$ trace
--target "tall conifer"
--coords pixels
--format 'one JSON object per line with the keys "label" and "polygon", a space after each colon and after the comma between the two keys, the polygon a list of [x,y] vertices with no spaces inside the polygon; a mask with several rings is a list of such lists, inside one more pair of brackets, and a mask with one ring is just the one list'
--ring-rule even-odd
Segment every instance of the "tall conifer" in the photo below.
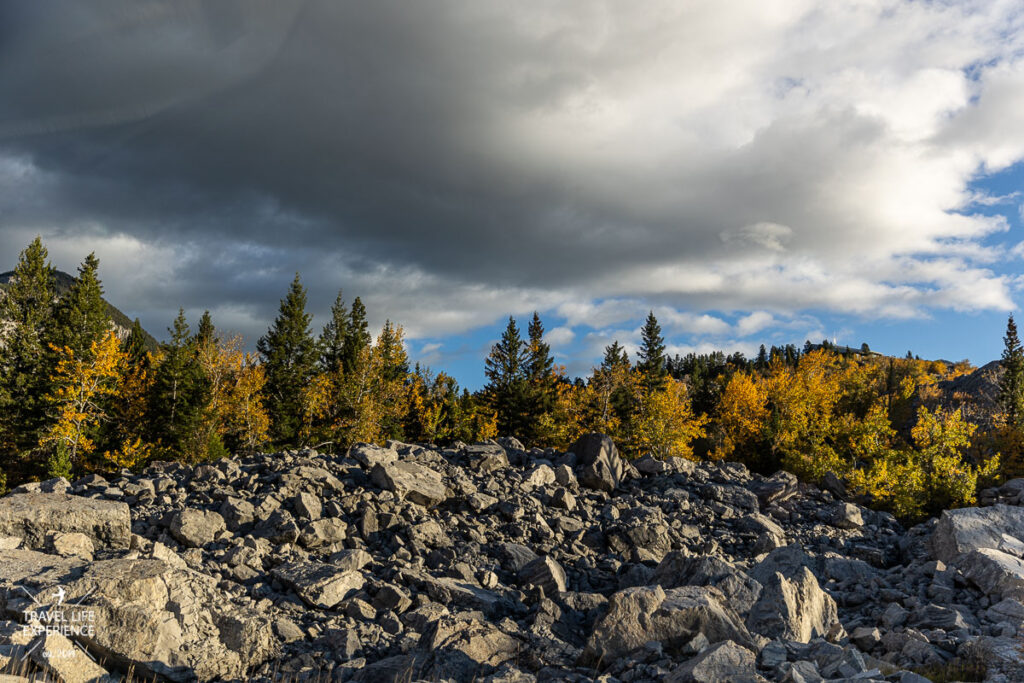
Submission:
{"label": "tall conifer", "polygon": [[368,330],[368,324],[366,316],[366,310],[360,298],[358,296],[353,300],[343,345],[342,359],[345,373],[350,373],[354,371],[358,363],[363,350],[370,346],[372,338]]}
{"label": "tall conifer", "polygon": [[331,308],[330,318],[324,327],[318,341],[320,357],[320,368],[326,372],[332,372],[342,368],[349,324],[348,310],[343,300],[340,289],[335,301]]}
{"label": "tall conifer", "polygon": [[508,324],[499,342],[493,346],[485,362],[485,374],[488,380],[484,390],[488,403],[496,415],[499,435],[522,436],[527,425],[528,417],[525,413],[528,384],[526,373],[528,350],[522,339],[514,318],[510,316]]}
{"label": "tall conifer", "polygon": [[301,421],[301,391],[315,374],[318,359],[317,346],[310,329],[312,316],[306,312],[307,295],[297,272],[287,294],[280,304],[279,314],[266,334],[258,340],[257,347],[262,357],[266,373],[266,406],[271,422],[270,434],[273,441],[281,445],[288,445],[297,443]]}
{"label": "tall conifer", "polygon": [[59,299],[55,308],[54,319],[49,342],[58,347],[69,347],[76,357],[84,359],[93,343],[99,343],[111,328],[111,323],[107,310],[107,306],[102,297],[103,291],[98,275],[99,262],[94,253],[90,253],[79,267],[77,276],[71,286]]}
{"label": "tall conifer", "polygon": [[1014,318],[1011,313],[1008,319],[1001,362],[1003,373],[999,383],[999,403],[1009,426],[1020,426],[1024,420],[1024,352],[1022,348]]}
{"label": "tall conifer", "polygon": [[20,255],[19,260],[8,284],[0,296],[0,317],[11,326],[0,348],[0,476],[6,469],[10,474],[9,483],[16,483],[41,472],[41,465],[32,461],[28,452],[36,443],[47,418],[44,397],[48,390],[51,368],[45,343],[52,320],[54,293],[54,269],[47,259],[49,254],[37,236]]}
{"label": "tall conifer", "polygon": [[191,336],[183,308],[169,330],[170,340],[161,345],[162,360],[156,370],[149,403],[150,439],[167,451],[167,455],[196,461],[205,457],[208,444],[196,441],[200,432],[205,409],[210,399],[210,384],[200,363],[196,338]]}
{"label": "tall conifer", "polygon": [[643,374],[645,384],[650,388],[661,386],[668,375],[665,363],[665,342],[661,332],[661,328],[652,311],[650,311],[642,331],[642,343],[638,355],[637,369]]}

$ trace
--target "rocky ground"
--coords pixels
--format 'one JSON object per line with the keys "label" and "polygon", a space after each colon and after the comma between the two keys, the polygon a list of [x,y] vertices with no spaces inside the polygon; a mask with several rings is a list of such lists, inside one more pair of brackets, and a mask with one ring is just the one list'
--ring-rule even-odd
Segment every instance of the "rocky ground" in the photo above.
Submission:
{"label": "rocky ground", "polygon": [[736,464],[620,459],[609,438],[588,434],[567,453],[524,449],[513,439],[441,449],[392,442],[390,449],[358,444],[343,456],[304,451],[261,455],[195,466],[157,462],[141,474],[27,485],[0,499],[0,671],[49,680],[90,681],[116,678],[401,681],[430,680],[517,682],[536,681],[926,681],[918,672],[964,661],[964,676],[981,661],[989,681],[1024,681],[1024,479],[983,493],[983,507],[947,512],[939,519],[906,531],[892,517],[844,501],[838,481],[821,491],[783,472],[766,479]]}

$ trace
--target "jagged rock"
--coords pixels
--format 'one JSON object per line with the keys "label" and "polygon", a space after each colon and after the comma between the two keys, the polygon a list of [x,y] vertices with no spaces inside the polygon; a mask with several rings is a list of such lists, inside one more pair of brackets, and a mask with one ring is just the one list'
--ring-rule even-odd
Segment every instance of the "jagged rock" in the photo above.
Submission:
{"label": "jagged rock", "polygon": [[219,512],[230,530],[237,531],[241,527],[252,523],[255,519],[255,508],[253,504],[247,500],[234,497],[227,497],[220,507]]}
{"label": "jagged rock", "polygon": [[931,548],[935,558],[948,564],[952,563],[962,554],[981,549],[994,549],[1019,557],[1024,556],[1024,508],[999,504],[986,508],[965,508],[943,511],[931,537]]}
{"label": "jagged rock", "polygon": [[358,462],[367,470],[371,470],[378,465],[382,466],[398,461],[398,453],[393,449],[389,448],[385,448],[371,444],[363,443],[356,443],[349,448],[348,457],[352,458]]}
{"label": "jagged rock", "polygon": [[591,433],[581,437],[570,447],[570,451],[576,455],[578,469],[577,474],[580,484],[591,489],[611,492],[625,480],[627,471],[625,462],[621,458],[615,445],[611,438],[603,434]]}
{"label": "jagged rock", "polygon": [[666,680],[671,683],[719,683],[723,681],[729,681],[733,683],[752,683],[765,680],[756,673],[755,656],[751,650],[731,641],[726,641],[712,646],[694,658],[674,670]]}
{"label": "jagged rock", "polygon": [[794,474],[781,470],[769,478],[749,483],[749,488],[757,497],[761,505],[766,507],[772,504],[782,502],[794,496],[798,490],[798,480]]}
{"label": "jagged rock", "polygon": [[26,649],[33,661],[51,676],[63,683],[112,683],[118,679],[109,675],[107,671],[69,639],[59,633],[40,634]]}
{"label": "jagged rock", "polygon": [[477,619],[456,617],[437,620],[425,631],[420,641],[420,647],[433,654],[434,661],[426,675],[435,681],[451,677],[457,680],[470,680],[488,668],[495,667],[515,659],[520,653],[522,642],[488,623]]}
{"label": "jagged rock", "polygon": [[726,597],[730,606],[742,615],[747,613],[756,602],[761,593],[762,588],[761,584],[742,571],[737,569],[719,558],[711,556],[700,556],[692,557],[680,552],[676,551],[667,555],[656,568],[651,580],[665,588],[673,588],[686,585],[705,586],[713,586],[719,589]]}
{"label": "jagged rock", "polygon": [[518,579],[522,585],[535,585],[543,588],[546,596],[555,596],[566,591],[566,577],[563,569],[550,555],[528,562],[518,573]]}
{"label": "jagged rock", "polygon": [[864,524],[860,509],[855,505],[849,503],[841,502],[834,506],[829,515],[829,520],[832,525],[842,529],[854,529],[863,526]]}
{"label": "jagged rock", "polygon": [[541,464],[530,470],[524,477],[520,487],[527,491],[543,486],[555,483],[556,479],[554,471],[547,465]]}
{"label": "jagged rock", "polygon": [[403,461],[373,466],[371,477],[374,483],[383,489],[391,491],[406,499],[425,507],[433,507],[445,501],[449,494],[440,475],[432,470],[414,463]]}
{"label": "jagged rock", "polygon": [[813,574],[805,567],[801,567],[788,577],[777,572],[765,582],[759,599],[751,609],[746,623],[749,630],[771,638],[781,638],[805,643],[816,637],[824,637],[838,621],[838,610],[834,599],[822,590]]}
{"label": "jagged rock", "polygon": [[54,492],[50,493],[26,493],[9,495],[0,499],[0,535],[21,537],[28,548],[44,548],[48,532],[81,533],[87,536],[100,547],[128,548],[131,534],[131,519],[128,505],[122,502],[86,498]]}
{"label": "jagged rock", "polygon": [[12,582],[30,579],[37,596],[45,596],[51,616],[59,614],[60,623],[78,627],[75,636],[96,658],[122,667],[133,666],[138,673],[181,681],[196,677],[202,680],[243,677],[248,670],[276,654],[279,648],[268,619],[254,610],[235,605],[217,588],[215,579],[188,569],[175,568],[155,559],[118,559],[98,561],[85,565],[75,557],[63,561],[79,564],[61,567],[52,566],[54,557],[28,551],[11,551],[22,554],[10,564],[7,557],[0,558],[0,577]]}
{"label": "jagged rock", "polygon": [[221,532],[226,531],[226,524],[222,515],[212,511],[186,508],[175,514],[170,525],[170,530],[173,536],[181,543],[189,547],[201,547],[213,542]]}
{"label": "jagged rock", "polygon": [[294,589],[300,598],[312,607],[324,609],[331,609],[364,586],[365,580],[361,572],[341,569],[334,565],[316,562],[296,562],[283,564],[273,569],[273,575],[280,580]]}
{"label": "jagged rock", "polygon": [[714,588],[686,586],[665,591],[659,586],[643,586],[625,589],[611,596],[607,614],[599,620],[587,642],[582,660],[590,663],[611,662],[651,641],[660,641],[667,651],[681,648],[697,633],[703,634],[711,644],[730,639],[751,647],[756,647],[750,634],[738,615],[726,605],[724,596]]}
{"label": "jagged rock", "polygon": [[292,503],[297,517],[313,521],[319,520],[322,514],[322,504],[319,498],[309,492],[301,491],[293,498]]}
{"label": "jagged rock", "polygon": [[96,548],[89,536],[78,532],[64,533],[60,532],[47,535],[45,546],[46,552],[64,556],[75,556],[80,557],[88,561],[92,560]]}
{"label": "jagged rock", "polygon": [[323,518],[309,523],[302,527],[299,540],[302,545],[307,548],[315,548],[340,542],[346,538],[347,526],[342,520],[331,518]]}
{"label": "jagged rock", "polygon": [[1024,559],[990,548],[980,548],[958,557],[956,563],[966,577],[990,597],[997,601],[1007,598],[1024,600]]}
{"label": "jagged rock", "polygon": [[509,461],[504,448],[495,443],[484,443],[464,447],[463,452],[469,461],[471,468],[480,473],[487,473],[508,468]]}

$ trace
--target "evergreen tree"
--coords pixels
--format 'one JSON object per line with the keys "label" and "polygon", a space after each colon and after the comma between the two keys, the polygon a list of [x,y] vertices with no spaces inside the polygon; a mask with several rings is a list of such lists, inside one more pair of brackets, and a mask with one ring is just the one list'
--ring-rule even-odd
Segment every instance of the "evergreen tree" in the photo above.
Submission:
{"label": "evergreen tree", "polygon": [[78,275],[71,286],[59,299],[55,308],[54,321],[48,342],[59,348],[67,347],[79,358],[87,357],[92,344],[100,342],[111,328],[111,324],[106,305],[102,298],[103,290],[97,273],[99,262],[94,253],[90,253],[79,267]]}
{"label": "evergreen tree", "polygon": [[489,405],[496,415],[498,434],[512,436],[523,435],[529,421],[525,411],[527,399],[528,383],[527,374],[528,348],[521,338],[519,330],[514,318],[510,315],[508,324],[499,342],[493,346],[485,362],[485,374],[488,380],[484,390]]}
{"label": "evergreen tree", "polygon": [[371,343],[371,336],[368,330],[368,324],[366,316],[366,310],[360,298],[356,297],[353,301],[349,316],[348,323],[342,348],[343,367],[346,374],[353,372],[364,349],[368,348]]}
{"label": "evergreen tree", "polygon": [[603,361],[602,359],[601,369],[606,371],[616,367],[629,367],[629,361],[627,352],[616,339],[611,345],[606,346]]}
{"label": "evergreen tree", "polygon": [[644,384],[649,388],[655,388],[661,386],[668,375],[665,360],[665,342],[661,332],[661,328],[651,310],[642,329],[642,344],[638,354],[637,370],[644,376]]}
{"label": "evergreen tree", "polygon": [[47,408],[44,397],[49,388],[50,365],[45,340],[51,323],[54,294],[54,269],[47,259],[49,254],[38,236],[21,254],[9,283],[0,295],[0,318],[12,325],[0,347],[0,477],[5,469],[11,474],[8,483],[17,483],[41,473],[41,465],[32,461],[29,454],[47,420]]}
{"label": "evergreen tree", "polygon": [[343,366],[344,355],[349,325],[348,310],[342,298],[342,293],[339,289],[337,297],[331,308],[331,317],[323,329],[318,342],[320,357],[320,368],[326,372],[336,371]]}
{"label": "evergreen tree", "polygon": [[216,334],[216,330],[210,314],[207,309],[201,317],[195,337],[195,340],[198,346],[203,346],[209,344],[215,344],[219,342]]}
{"label": "evergreen tree", "polygon": [[266,371],[266,408],[271,420],[271,437],[274,442],[283,445],[296,443],[301,423],[301,392],[316,372],[317,354],[316,343],[310,330],[311,315],[305,312],[307,297],[297,272],[285,299],[281,301],[278,315],[267,334],[258,340],[257,348],[262,357]]}
{"label": "evergreen tree", "polygon": [[1001,362],[1003,373],[999,383],[999,403],[1009,426],[1021,426],[1024,421],[1024,351],[1019,340],[1017,328],[1012,313],[1008,319]]}
{"label": "evergreen tree", "polygon": [[544,340],[544,326],[536,310],[528,327],[527,356],[525,367],[527,383],[527,421],[528,429],[525,436],[531,444],[540,436],[538,430],[544,417],[553,411],[557,397],[557,377],[554,372],[554,362],[550,352],[550,346]]}
{"label": "evergreen tree", "polygon": [[760,370],[767,368],[768,364],[768,357],[766,348],[764,344],[760,344],[759,350],[757,358],[755,362],[755,367]]}
{"label": "evergreen tree", "polygon": [[166,451],[168,455],[194,461],[205,457],[207,444],[198,442],[196,435],[200,434],[205,409],[210,399],[210,383],[204,372],[199,359],[197,341],[191,334],[182,308],[172,326],[168,330],[171,336],[169,341],[161,345],[162,360],[156,370],[149,402],[150,440]]}
{"label": "evergreen tree", "polygon": [[136,365],[144,362],[147,356],[146,341],[146,336],[144,331],[138,318],[136,318],[133,323],[128,335],[122,342],[122,348],[131,364]]}

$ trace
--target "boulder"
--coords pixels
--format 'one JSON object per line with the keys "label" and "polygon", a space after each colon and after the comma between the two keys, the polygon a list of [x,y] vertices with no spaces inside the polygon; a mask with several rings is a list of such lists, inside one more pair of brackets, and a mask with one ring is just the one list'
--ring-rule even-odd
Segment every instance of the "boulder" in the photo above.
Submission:
{"label": "boulder", "polygon": [[756,647],[748,630],[736,612],[725,604],[725,597],[716,588],[687,586],[666,591],[659,586],[639,586],[620,591],[610,596],[608,612],[595,625],[582,656],[583,662],[593,664],[600,662],[608,664],[651,641],[659,641],[668,652],[680,650],[697,634],[703,634],[711,644],[727,640],[732,640],[752,648]]}
{"label": "boulder", "polygon": [[838,621],[838,609],[834,599],[822,590],[813,574],[805,567],[800,567],[789,578],[777,572],[765,582],[759,598],[750,611],[746,624],[751,631],[771,638],[779,638],[806,643],[816,637],[824,637]]}
{"label": "boulder", "polygon": [[[157,559],[117,559],[98,561],[84,566],[78,558],[56,558],[29,551],[11,551],[24,555],[0,558],[0,582],[30,581],[37,600],[48,605],[49,623],[68,625],[76,630],[73,635],[98,660],[123,668],[134,667],[137,674],[179,681],[194,679],[244,678],[251,668],[276,655],[279,649],[268,618],[253,609],[237,605],[217,587],[216,579],[185,568],[175,568]],[[53,559],[78,565],[54,566]]]}
{"label": "boulder", "polygon": [[364,586],[365,579],[359,571],[341,569],[335,565],[318,562],[293,562],[276,566],[272,572],[275,577],[292,588],[301,599],[312,607],[323,609],[331,609]]}
{"label": "boulder", "polygon": [[373,467],[371,474],[372,481],[382,489],[392,491],[405,499],[426,507],[433,507],[445,501],[450,495],[442,480],[441,475],[430,469],[414,463],[402,461],[382,465],[378,464]]}
{"label": "boulder", "polygon": [[354,459],[367,470],[371,470],[378,465],[384,465],[398,461],[398,454],[395,450],[366,443],[355,443],[349,449],[347,456]]}
{"label": "boulder", "polygon": [[691,556],[679,551],[672,551],[662,560],[654,571],[652,582],[658,584],[667,589],[687,585],[716,587],[726,596],[729,605],[741,615],[747,614],[759,597],[762,589],[761,584],[742,571],[734,567],[720,558],[712,556]]}
{"label": "boulder", "polygon": [[226,530],[226,524],[223,517],[217,512],[190,508],[186,508],[174,514],[170,526],[171,533],[179,542],[188,547],[201,547],[214,541],[220,533]]}
{"label": "boulder", "polygon": [[559,563],[549,556],[545,556],[527,563],[518,573],[519,584],[540,586],[544,591],[545,595],[551,597],[556,596],[566,591],[566,575]]}
{"label": "boulder", "polygon": [[23,493],[9,495],[0,499],[0,536],[15,536],[23,539],[26,547],[36,549],[45,547],[47,534],[59,532],[70,533],[81,533],[90,538],[97,547],[128,548],[131,535],[131,519],[128,505],[124,503],[99,499],[86,498],[62,493]]}
{"label": "boulder", "polygon": [[447,617],[434,622],[423,634],[420,640],[420,647],[434,655],[434,661],[429,671],[422,674],[432,680],[453,679],[458,680],[469,680],[487,668],[496,667],[517,657],[522,646],[519,640],[505,633],[490,623],[469,617]]}
{"label": "boulder", "polygon": [[967,579],[973,583],[995,602],[1009,598],[1024,601],[1024,561],[1020,558],[1001,551],[989,548],[979,548],[959,557],[956,563]]}
{"label": "boulder", "polygon": [[590,433],[580,437],[569,449],[576,456],[578,480],[581,485],[591,489],[612,492],[626,479],[628,470],[625,462],[620,456],[614,443],[609,436],[596,433]]}
{"label": "boulder", "polygon": [[864,523],[860,508],[850,503],[840,502],[833,507],[829,513],[829,522],[835,527],[848,530],[862,527]]}
{"label": "boulder", "polygon": [[670,683],[719,683],[726,680],[732,683],[753,683],[761,679],[757,674],[755,663],[755,654],[749,649],[731,641],[725,641],[709,647],[699,655],[674,670],[666,680]]}
{"label": "boulder", "polygon": [[984,548],[998,550],[1017,557],[1024,557],[1024,508],[999,504],[986,508],[964,508],[943,511],[931,537],[931,550],[935,558],[948,564],[954,562],[960,555]]}
{"label": "boulder", "polygon": [[87,653],[66,637],[56,632],[40,634],[28,647],[26,651],[33,662],[57,680],[66,683],[112,683],[119,679],[109,675],[107,671],[93,660]]}

